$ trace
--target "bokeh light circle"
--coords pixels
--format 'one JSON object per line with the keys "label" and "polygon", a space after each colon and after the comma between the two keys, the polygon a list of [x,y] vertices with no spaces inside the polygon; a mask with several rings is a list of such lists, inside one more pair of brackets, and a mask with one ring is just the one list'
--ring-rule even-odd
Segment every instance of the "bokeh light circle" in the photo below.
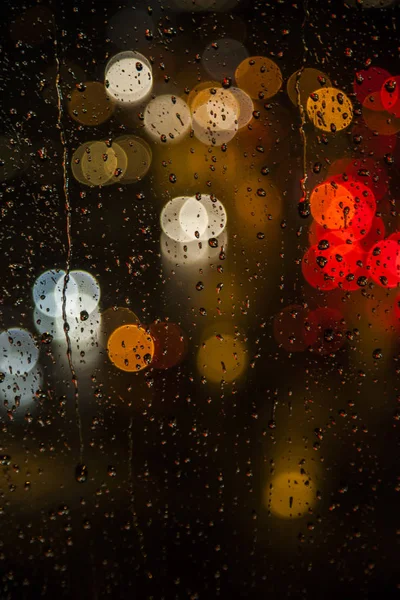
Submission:
{"label": "bokeh light circle", "polygon": [[107,64],[105,70],[105,88],[107,93],[114,101],[124,104],[136,104],[146,99],[152,90],[153,82],[152,70],[151,65],[147,58],[138,52],[126,51],[113,56]]}
{"label": "bokeh light circle", "polygon": [[197,359],[197,366],[200,373],[209,381],[213,383],[220,383],[223,381],[230,383],[240,378],[246,371],[248,360],[246,347],[242,341],[234,335],[224,333],[220,335],[215,335],[207,339],[201,346],[198,352]]}
{"label": "bokeh light circle", "polygon": [[343,130],[349,126],[353,117],[353,107],[351,102],[347,95],[339,89],[332,87],[320,88],[314,91],[309,97],[307,101],[307,113],[310,119],[317,128],[327,132],[333,133]]}
{"label": "bokeh light circle", "polygon": [[161,95],[150,101],[145,110],[144,115],[144,124],[146,132],[154,139],[166,143],[176,142],[189,132],[191,125],[191,117],[190,110],[186,102],[182,99],[178,97],[167,95]]}
{"label": "bokeh light circle", "polygon": [[19,328],[11,328],[0,333],[0,372],[6,375],[19,375],[30,372],[37,364],[39,356],[39,351],[35,341],[31,334],[26,330]]}
{"label": "bokeh light circle", "polygon": [[[40,275],[36,280],[33,287],[33,300],[37,309],[44,314],[53,317],[61,317],[63,305],[63,291],[66,274],[63,270],[49,270]],[[78,285],[72,275],[70,275],[67,283],[65,292],[66,306],[66,313],[69,314],[73,312],[76,306],[78,299]]]}
{"label": "bokeh light circle", "polygon": [[282,86],[283,80],[281,71],[277,64],[268,58],[260,56],[253,56],[246,59],[240,63],[235,72],[235,79],[238,87],[248,94],[253,99],[269,99],[276,95]]}
{"label": "bokeh light circle", "polygon": [[117,328],[110,336],[107,344],[107,348],[109,359],[118,369],[128,372],[137,372],[148,367],[151,363],[154,353],[154,342],[152,337],[142,325],[128,324]]}
{"label": "bokeh light circle", "polygon": [[285,519],[301,518],[312,510],[316,503],[317,490],[313,481],[307,474],[293,469],[293,470],[276,474],[272,479],[270,484],[265,492],[265,502],[274,516]]}

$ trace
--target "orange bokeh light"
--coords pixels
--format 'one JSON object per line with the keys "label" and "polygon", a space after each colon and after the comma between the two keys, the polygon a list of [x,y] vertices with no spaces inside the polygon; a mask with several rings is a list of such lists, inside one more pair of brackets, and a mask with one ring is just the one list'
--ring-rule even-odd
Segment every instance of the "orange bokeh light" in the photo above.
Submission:
{"label": "orange bokeh light", "polygon": [[110,360],[118,369],[129,372],[137,372],[149,366],[153,358],[154,352],[154,342],[152,337],[143,326],[134,324],[128,324],[117,328],[111,335],[108,341],[107,349]]}

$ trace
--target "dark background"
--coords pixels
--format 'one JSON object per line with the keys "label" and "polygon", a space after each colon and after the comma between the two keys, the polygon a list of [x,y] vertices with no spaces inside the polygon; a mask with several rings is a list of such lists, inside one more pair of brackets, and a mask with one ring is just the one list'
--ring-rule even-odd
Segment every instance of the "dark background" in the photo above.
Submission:
{"label": "dark background", "polygon": [[[358,293],[345,300],[355,315],[360,312],[361,337],[355,346],[346,345],[334,357],[287,353],[274,341],[272,319],[283,306],[306,301],[312,306],[343,306],[343,293],[331,293],[330,299],[305,285],[298,262],[307,246],[307,222],[297,215],[303,155],[298,109],[286,98],[285,85],[262,112],[268,151],[263,158],[283,198],[282,221],[265,240],[242,237],[236,217],[231,218],[219,318],[213,268],[207,266],[202,276],[208,294],[207,317],[201,316],[195,287],[199,274],[172,268],[161,259],[159,213],[167,200],[181,193],[178,171],[186,165],[174,165],[178,179],[175,187],[155,172],[160,150],[155,146],[151,171],[139,184],[84,189],[67,171],[71,208],[72,268],[90,271],[98,280],[102,293],[100,310],[115,306],[129,307],[145,322],[168,318],[180,324],[189,339],[187,360],[169,371],[128,374],[117,371],[99,348],[94,366],[76,358],[87,482],[77,483],[74,472],[80,460],[73,388],[63,346],[41,344],[44,391],[35,401],[32,421],[1,419],[0,454],[5,456],[0,482],[0,586],[2,598],[72,597],[77,598],[317,598],[390,598],[398,594],[399,484],[399,435],[396,426],[398,336],[378,364],[371,359],[372,348],[383,345],[384,319],[379,309],[367,316],[364,307],[382,303],[385,295],[367,299]],[[50,268],[65,268],[68,247],[63,179],[63,156],[54,83],[55,39],[60,63],[72,62],[80,67],[88,80],[103,81],[106,59],[120,50],[108,37],[107,23],[126,3],[66,0],[42,4],[55,15],[33,43],[30,27],[15,35],[15,21],[35,4],[5,1],[1,9],[1,134],[16,141],[21,159],[17,176],[1,183],[0,328],[19,326],[34,332],[31,290],[37,275]],[[165,4],[150,0],[134,6],[153,9],[153,40],[145,39],[146,24],[139,18],[135,32],[128,28],[126,47],[154,57],[155,93],[178,93],[209,77],[195,57],[216,37],[240,38],[251,55],[268,55],[279,64],[285,80],[303,64],[324,70],[350,96],[355,72],[369,63],[399,73],[399,50],[395,7],[368,10],[338,2],[242,2],[227,12],[178,13]],[[322,498],[312,514],[297,520],[281,520],[269,515],[262,498],[273,460],[289,460],[292,454],[296,465],[303,455],[321,471]],[[235,388],[201,384],[195,357],[205,329],[229,322],[246,331],[249,362],[255,362]],[[142,136],[140,121],[124,129],[116,114],[100,127],[81,127],[69,117],[64,104],[61,115],[69,161],[74,150],[86,140],[112,137],[128,131]],[[310,184],[313,164],[327,156],[340,157],[341,141],[353,146],[346,135],[321,146],[314,131],[307,129]],[[219,169],[209,179],[228,208],[229,187],[224,193]],[[390,166],[390,198],[399,194],[398,163]],[[381,209],[389,231],[396,230],[396,220],[383,202]],[[65,98],[72,85],[62,77],[60,83]],[[376,341],[370,344],[367,331],[371,320]],[[36,149],[45,147],[48,159],[41,160]],[[165,26],[175,29],[171,36],[159,34]],[[315,449],[317,427],[324,433]],[[357,413],[358,431],[354,431],[353,413]],[[241,175],[228,170],[227,180]],[[349,414],[342,419],[337,414],[342,408]],[[275,429],[268,427],[274,415]],[[241,310],[248,299],[249,311]]]}

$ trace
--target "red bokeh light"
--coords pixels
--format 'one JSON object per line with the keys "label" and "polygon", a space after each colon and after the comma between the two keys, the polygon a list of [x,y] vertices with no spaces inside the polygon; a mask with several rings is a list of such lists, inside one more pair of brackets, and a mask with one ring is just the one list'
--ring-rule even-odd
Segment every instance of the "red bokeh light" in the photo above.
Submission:
{"label": "red bokeh light", "polygon": [[368,254],[367,264],[370,276],[374,282],[383,287],[389,288],[393,288],[397,286],[400,280],[400,263],[399,259],[400,251],[400,246],[394,239],[387,239],[379,242],[372,247]]}
{"label": "red bokeh light", "polygon": [[310,312],[308,316],[305,331],[305,339],[308,346],[313,350],[321,354],[326,355],[334,353],[344,345],[345,341],[345,325],[342,314],[337,309],[323,308],[319,308]]}

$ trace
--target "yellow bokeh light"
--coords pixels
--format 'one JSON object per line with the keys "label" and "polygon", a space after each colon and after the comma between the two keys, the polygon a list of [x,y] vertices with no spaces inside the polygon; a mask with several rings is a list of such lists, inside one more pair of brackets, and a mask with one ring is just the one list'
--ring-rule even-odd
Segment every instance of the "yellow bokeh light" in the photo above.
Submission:
{"label": "yellow bokeh light", "polygon": [[82,91],[77,88],[73,90],[70,96],[68,104],[68,112],[73,119],[83,125],[90,126],[97,126],[105,122],[112,114],[114,110],[114,105],[107,94],[103,83],[93,82],[84,82]]}
{"label": "yellow bokeh light", "polygon": [[129,372],[137,372],[145,368],[150,364],[154,354],[154,342],[152,337],[143,326],[134,324],[127,324],[116,329],[111,335],[108,341],[107,349],[110,360],[118,369]]}
{"label": "yellow bokeh light", "polygon": [[348,96],[338,89],[333,87],[316,89],[309,97],[307,101],[307,111],[309,118],[317,128],[327,132],[335,133],[344,129],[350,125],[353,117],[353,109],[352,104]]}
{"label": "yellow bokeh light", "polygon": [[289,519],[300,518],[309,512],[314,506],[316,502],[316,491],[315,482],[307,474],[302,471],[291,470],[279,473],[272,478],[265,491],[265,504],[275,516],[284,519]]}
{"label": "yellow bokeh light", "polygon": [[216,383],[223,381],[229,383],[240,378],[246,370],[248,361],[245,344],[234,335],[225,333],[212,336],[203,343],[199,350],[197,358],[197,364],[199,372],[209,381]]}
{"label": "yellow bokeh light", "polygon": [[235,75],[237,86],[249,95],[252,99],[267,99],[273,97],[281,88],[283,81],[281,70],[273,61],[265,57],[258,56],[254,56],[245,59],[239,65],[236,70]]}
{"label": "yellow bokeh light", "polygon": [[[302,72],[298,71],[294,72],[289,78],[287,82],[287,93],[292,103],[296,106],[298,105],[298,94],[300,97],[300,103],[304,106],[307,102],[308,98],[312,92],[322,87],[331,87],[331,80],[323,72],[313,68],[305,68]],[[298,89],[297,91],[297,82],[299,76],[299,80]]]}

